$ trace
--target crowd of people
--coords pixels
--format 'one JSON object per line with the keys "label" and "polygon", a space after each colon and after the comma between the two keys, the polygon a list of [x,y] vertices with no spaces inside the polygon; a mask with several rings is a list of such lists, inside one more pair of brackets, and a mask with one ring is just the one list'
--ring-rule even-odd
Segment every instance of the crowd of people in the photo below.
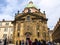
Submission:
{"label": "crowd of people", "polygon": [[42,41],[35,39],[35,41],[33,43],[29,38],[28,41],[27,39],[25,43],[24,40],[21,40],[21,41],[20,45],[54,45],[50,42],[46,42],[45,40],[40,40]]}
{"label": "crowd of people", "polygon": [[[35,39],[34,41],[29,40],[31,39],[26,39],[26,41],[22,40],[21,40],[19,44],[17,42],[16,45],[56,45],[54,44],[53,43],[49,41],[49,42],[44,41],[46,40],[39,40]],[[7,39],[4,40],[4,45],[5,45],[9,44],[7,42],[6,43]]]}

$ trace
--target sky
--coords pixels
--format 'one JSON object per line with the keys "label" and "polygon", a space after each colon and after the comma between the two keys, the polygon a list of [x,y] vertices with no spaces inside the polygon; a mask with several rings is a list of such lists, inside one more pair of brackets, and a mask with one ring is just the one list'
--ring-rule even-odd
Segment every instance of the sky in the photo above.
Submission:
{"label": "sky", "polygon": [[48,29],[49,27],[52,31],[53,29],[60,17],[60,0],[0,0],[0,22],[2,19],[9,20],[14,20],[15,16],[15,12],[16,14],[19,9],[20,13],[23,11],[27,4],[31,1],[33,1],[33,3],[38,7],[36,8],[41,9],[42,14],[44,10],[46,12],[46,16],[48,19],[47,23]]}

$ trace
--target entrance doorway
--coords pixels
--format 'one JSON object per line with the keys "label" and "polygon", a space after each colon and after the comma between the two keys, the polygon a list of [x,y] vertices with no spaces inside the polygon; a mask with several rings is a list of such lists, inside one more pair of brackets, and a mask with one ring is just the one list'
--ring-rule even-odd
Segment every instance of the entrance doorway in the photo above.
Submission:
{"label": "entrance doorway", "polygon": [[26,32],[25,34],[26,38],[26,40],[30,40],[31,34],[30,32]]}

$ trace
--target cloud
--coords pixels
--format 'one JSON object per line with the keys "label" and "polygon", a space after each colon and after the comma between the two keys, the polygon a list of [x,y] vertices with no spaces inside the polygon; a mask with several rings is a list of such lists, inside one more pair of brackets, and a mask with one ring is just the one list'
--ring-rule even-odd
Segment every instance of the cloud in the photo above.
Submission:
{"label": "cloud", "polygon": [[60,17],[60,12],[59,14],[60,10],[60,0],[41,0],[35,1],[37,0],[32,0],[35,4],[35,5],[39,6],[37,7],[41,9],[41,11],[42,13],[45,9],[46,13],[46,17],[48,18],[48,25],[47,23],[48,27],[49,28],[52,30],[56,24],[58,20]]}
{"label": "cloud", "polygon": [[15,17],[11,17],[11,16],[6,14],[2,14],[0,17],[0,22],[2,19],[9,20],[13,20],[14,18]]}
{"label": "cloud", "polygon": [[7,2],[4,0],[0,0],[0,5],[5,6],[7,5]]}
{"label": "cloud", "polygon": [[[0,12],[2,12],[2,13],[0,13],[0,17],[3,17],[0,19],[1,20],[1,19],[6,19],[7,20],[7,19],[10,19],[10,17],[12,17],[14,15],[12,14],[13,11],[15,12],[16,11],[16,7],[17,7],[17,0],[5,0],[7,2],[7,6],[2,6],[0,5],[0,9],[2,10]],[[4,3],[3,4],[4,4]],[[14,11],[15,10],[15,11]],[[2,16],[3,15],[3,16]],[[8,17],[9,17],[9,18]],[[12,18],[11,19],[12,19]]]}

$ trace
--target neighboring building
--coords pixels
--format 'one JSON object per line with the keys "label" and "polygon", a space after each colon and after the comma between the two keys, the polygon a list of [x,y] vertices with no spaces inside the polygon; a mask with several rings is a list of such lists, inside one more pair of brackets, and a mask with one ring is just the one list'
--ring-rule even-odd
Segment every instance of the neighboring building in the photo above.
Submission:
{"label": "neighboring building", "polygon": [[49,41],[53,42],[52,41],[52,36],[53,30],[51,30],[49,29],[48,33],[49,31]]}
{"label": "neighboring building", "polygon": [[11,39],[12,39],[13,33],[13,29],[14,31],[13,26],[11,22],[13,21],[5,21],[4,18],[1,22],[0,20],[0,39],[6,39],[4,38]]}
{"label": "neighboring building", "polygon": [[52,36],[54,42],[60,42],[60,17],[59,20],[54,28]]}
{"label": "neighboring building", "polygon": [[48,32],[47,21],[48,19],[46,17],[45,10],[44,13],[41,13],[39,8],[38,10],[33,4],[33,2],[29,2],[29,3],[26,7],[26,9],[25,7],[22,13],[19,13],[19,10],[17,14],[15,14],[16,16],[15,15],[15,20],[12,22],[14,26],[13,39],[14,44],[19,45],[21,40],[27,41],[25,40],[27,39],[31,39],[33,42],[35,39],[42,40],[42,39],[48,41],[49,39]]}

